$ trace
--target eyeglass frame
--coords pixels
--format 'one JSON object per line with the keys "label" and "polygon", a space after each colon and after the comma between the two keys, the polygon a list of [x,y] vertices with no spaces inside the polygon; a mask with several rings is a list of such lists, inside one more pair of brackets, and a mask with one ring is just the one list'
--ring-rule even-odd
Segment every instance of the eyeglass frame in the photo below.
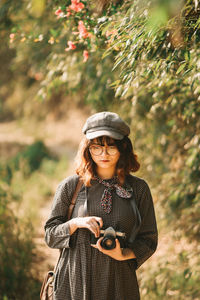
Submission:
{"label": "eyeglass frame", "polygon": [[[106,152],[109,156],[113,156],[116,155],[119,150],[118,149],[116,145],[110,145],[104,146],[106,145],[102,146],[103,145],[93,143],[93,144],[90,145],[89,148],[90,153],[96,156],[98,156],[102,155],[103,151],[103,148],[105,148]],[[93,146],[99,146],[101,148],[101,152],[100,154],[96,154],[92,153],[92,149],[90,148]],[[109,147],[114,147],[116,151],[114,154],[110,154],[108,151]]]}

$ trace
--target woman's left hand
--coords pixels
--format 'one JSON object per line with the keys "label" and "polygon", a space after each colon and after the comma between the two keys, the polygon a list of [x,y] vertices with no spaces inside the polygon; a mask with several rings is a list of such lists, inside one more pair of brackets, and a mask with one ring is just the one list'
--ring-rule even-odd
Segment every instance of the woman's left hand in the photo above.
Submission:
{"label": "woman's left hand", "polygon": [[115,248],[111,250],[107,250],[103,248],[102,247],[100,243],[103,238],[102,236],[101,238],[99,238],[96,244],[91,244],[91,246],[97,249],[101,252],[113,258],[113,259],[121,261],[129,259],[135,258],[135,256],[132,250],[130,249],[123,249],[126,251],[122,251],[122,248],[120,248],[120,243],[118,239],[115,239],[116,245],[116,247]]}
{"label": "woman's left hand", "polygon": [[123,260],[122,249],[120,247],[120,243],[118,239],[115,239],[116,245],[116,247],[115,248],[110,250],[105,250],[107,249],[102,248],[101,243],[100,245],[102,239],[104,238],[102,237],[98,239],[96,244],[91,244],[91,246],[97,249],[101,252],[117,260]]}

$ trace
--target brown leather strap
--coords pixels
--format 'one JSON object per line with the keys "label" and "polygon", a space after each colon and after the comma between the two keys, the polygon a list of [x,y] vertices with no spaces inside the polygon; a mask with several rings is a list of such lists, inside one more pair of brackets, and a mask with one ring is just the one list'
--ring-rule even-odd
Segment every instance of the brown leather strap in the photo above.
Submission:
{"label": "brown leather strap", "polygon": [[73,210],[76,202],[77,196],[83,184],[83,181],[79,178],[75,191],[72,198],[71,203],[68,209],[68,219],[69,221],[72,215]]}

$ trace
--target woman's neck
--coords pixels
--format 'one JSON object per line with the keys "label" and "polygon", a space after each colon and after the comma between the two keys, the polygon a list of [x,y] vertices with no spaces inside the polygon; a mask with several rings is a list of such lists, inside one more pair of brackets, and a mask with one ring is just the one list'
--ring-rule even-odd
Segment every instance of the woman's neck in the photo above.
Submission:
{"label": "woman's neck", "polygon": [[115,168],[113,169],[108,169],[104,168],[106,169],[102,168],[97,168],[97,169],[96,171],[98,176],[102,179],[110,179],[114,177],[116,169],[115,171]]}

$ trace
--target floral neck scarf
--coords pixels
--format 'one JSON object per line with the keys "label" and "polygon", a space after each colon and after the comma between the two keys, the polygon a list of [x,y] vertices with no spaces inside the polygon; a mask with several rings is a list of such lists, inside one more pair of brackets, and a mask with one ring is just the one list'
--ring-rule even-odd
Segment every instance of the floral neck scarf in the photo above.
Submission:
{"label": "floral neck scarf", "polygon": [[126,189],[119,185],[118,182],[117,177],[107,180],[104,180],[96,176],[95,178],[97,181],[105,186],[105,189],[101,199],[101,205],[104,211],[108,214],[111,212],[112,208],[112,191],[115,190],[116,194],[122,198],[131,198],[132,196],[132,191]]}

